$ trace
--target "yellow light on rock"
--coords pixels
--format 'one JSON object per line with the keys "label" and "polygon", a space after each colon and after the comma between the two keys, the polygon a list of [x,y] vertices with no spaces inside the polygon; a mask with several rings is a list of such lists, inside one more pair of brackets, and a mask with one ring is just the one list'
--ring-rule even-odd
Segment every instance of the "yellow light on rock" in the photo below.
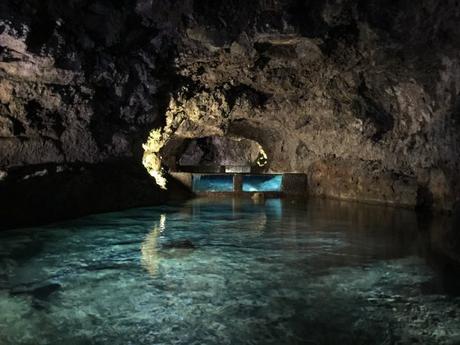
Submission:
{"label": "yellow light on rock", "polygon": [[266,153],[262,147],[262,146],[259,145],[259,153],[258,157],[256,161],[256,164],[260,167],[264,167],[268,162],[268,157]]}
{"label": "yellow light on rock", "polygon": [[163,189],[167,189],[166,185],[167,181],[164,175],[164,171],[161,165],[161,158],[159,153],[164,144],[164,139],[161,133],[161,129],[155,129],[150,132],[147,142],[143,145],[144,153],[142,162],[144,166],[147,170],[149,174],[153,177],[158,185]]}

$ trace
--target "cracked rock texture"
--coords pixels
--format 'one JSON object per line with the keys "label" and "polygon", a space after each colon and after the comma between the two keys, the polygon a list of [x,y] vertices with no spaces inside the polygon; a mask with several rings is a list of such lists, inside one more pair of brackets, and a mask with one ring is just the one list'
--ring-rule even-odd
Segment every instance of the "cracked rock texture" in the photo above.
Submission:
{"label": "cracked rock texture", "polygon": [[[0,167],[3,183],[8,183],[9,169],[44,164],[95,164],[122,159],[141,161],[143,143],[151,129],[166,126],[170,140],[178,141],[209,136],[228,136],[254,140],[263,146],[268,156],[267,171],[306,173],[310,194],[449,210],[453,210],[459,199],[460,115],[460,4],[453,0],[392,1],[310,0],[182,0],[93,1],[81,0],[4,0],[0,5]],[[166,152],[179,157],[182,152]],[[172,145],[177,151],[185,145]]]}

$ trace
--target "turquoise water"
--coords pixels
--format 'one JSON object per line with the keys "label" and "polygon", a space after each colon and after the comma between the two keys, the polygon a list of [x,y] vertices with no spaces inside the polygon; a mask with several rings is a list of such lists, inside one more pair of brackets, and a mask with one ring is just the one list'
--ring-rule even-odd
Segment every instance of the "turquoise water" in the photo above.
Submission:
{"label": "turquoise water", "polygon": [[270,192],[281,191],[281,188],[283,176],[281,175],[244,175],[243,178],[243,191],[248,192]]}
{"label": "turquoise water", "polygon": [[[195,174],[193,177],[193,192],[233,192],[233,175],[201,175]],[[281,191],[282,175],[244,175],[242,189],[245,192],[270,192]]]}
{"label": "turquoise water", "polygon": [[195,174],[193,177],[193,192],[233,192],[233,175],[202,175]]}
{"label": "turquoise water", "polygon": [[460,344],[460,300],[452,288],[450,279],[430,255],[430,236],[418,228],[419,221],[412,211],[327,201],[311,201],[307,204],[270,199],[263,203],[254,203],[250,200],[216,200],[198,199],[185,204],[136,209],[123,212],[91,216],[70,222],[30,229],[17,230],[0,233],[0,344],[58,345],[93,344]]}

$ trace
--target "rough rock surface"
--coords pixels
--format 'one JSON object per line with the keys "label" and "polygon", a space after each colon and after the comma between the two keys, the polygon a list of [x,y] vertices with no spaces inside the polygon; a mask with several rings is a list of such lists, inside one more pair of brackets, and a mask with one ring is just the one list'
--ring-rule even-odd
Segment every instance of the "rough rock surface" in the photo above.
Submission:
{"label": "rough rock surface", "polygon": [[[4,0],[0,5],[0,180],[9,184],[8,172],[13,167],[31,167],[41,164],[93,164],[125,158],[141,161],[142,145],[151,129],[165,127],[169,140],[227,135],[254,140],[261,144],[269,156],[269,171],[304,172],[309,176],[309,193],[341,198],[421,206],[452,210],[459,199],[460,117],[460,36],[457,27],[460,20],[460,5],[454,0],[393,1],[309,0],[189,0],[179,1],[139,0],[135,1],[37,0]],[[182,145],[172,145],[177,151]]]}
{"label": "rough rock surface", "polygon": [[257,166],[257,162],[260,155],[260,146],[254,141],[246,139],[238,140],[226,137],[209,137],[192,140],[187,143],[183,152],[178,161],[181,166],[203,166],[215,164],[221,166]]}

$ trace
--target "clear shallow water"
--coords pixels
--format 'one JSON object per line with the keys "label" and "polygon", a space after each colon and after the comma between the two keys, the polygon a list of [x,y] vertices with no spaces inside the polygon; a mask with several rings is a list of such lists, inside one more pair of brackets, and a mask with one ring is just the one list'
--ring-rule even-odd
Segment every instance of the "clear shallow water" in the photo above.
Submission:
{"label": "clear shallow water", "polygon": [[233,175],[193,175],[193,192],[233,192]]}
{"label": "clear shallow water", "polygon": [[209,200],[199,199],[182,206],[162,206],[94,216],[51,226],[0,233],[0,345],[21,344],[212,344],[460,344],[460,300],[449,287],[450,280],[431,257],[429,236],[419,230],[416,215],[411,211],[326,201],[312,201],[305,205],[272,199],[257,205],[248,200]]}

